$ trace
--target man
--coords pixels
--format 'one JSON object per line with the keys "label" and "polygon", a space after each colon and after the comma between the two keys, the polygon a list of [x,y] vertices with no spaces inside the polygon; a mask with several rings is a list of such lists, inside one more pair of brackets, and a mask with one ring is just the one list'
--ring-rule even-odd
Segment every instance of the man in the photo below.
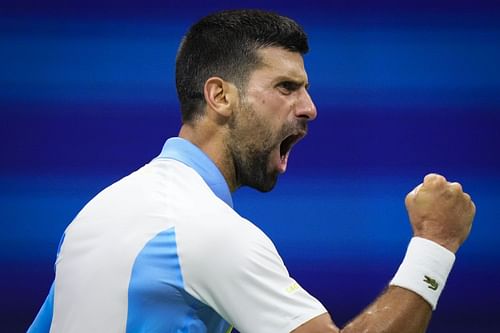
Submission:
{"label": "man", "polygon": [[336,327],[325,308],[290,277],[272,242],[254,225],[237,214],[232,208],[231,193],[242,186],[250,186],[262,191],[271,191],[280,173],[285,172],[292,146],[307,133],[307,122],[316,118],[316,109],[307,91],[308,81],[302,58],[308,50],[306,35],[294,21],[274,14],[252,10],[222,12],[205,17],[191,28],[181,43],[176,62],[176,78],[183,123],[178,137],[167,140],[160,155],[147,165],[104,190],[86,205],[66,230],[56,259],[56,278],[47,298],[29,332],[229,332],[233,326],[243,333],[289,332],[300,333],[329,332],[424,332],[454,260],[454,253],[468,236],[475,211],[474,204],[458,183],[448,183],[444,177],[432,173],[406,197],[406,203],[414,234],[404,261],[390,285],[380,297],[342,330]]}

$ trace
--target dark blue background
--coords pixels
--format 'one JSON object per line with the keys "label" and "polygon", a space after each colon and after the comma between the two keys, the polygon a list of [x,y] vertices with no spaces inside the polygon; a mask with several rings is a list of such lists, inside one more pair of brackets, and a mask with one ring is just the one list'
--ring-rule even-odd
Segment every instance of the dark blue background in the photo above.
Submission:
{"label": "dark blue background", "polygon": [[288,170],[272,193],[262,194],[245,188],[235,194],[235,208],[262,228],[274,240],[292,275],[327,307],[338,325],[343,324],[369,304],[390,280],[402,258],[411,233],[404,206],[404,197],[428,172],[435,171],[460,182],[473,197],[478,209],[472,234],[460,253],[428,332],[491,332],[500,325],[500,226],[500,6],[492,1],[421,1],[417,3],[394,1],[268,2],[262,1],[218,2],[172,1],[90,1],[16,1],[0,3],[0,172],[1,274],[0,323],[4,332],[24,331],[37,313],[53,278],[53,266],[58,240],[67,225],[83,205],[101,189],[156,157],[165,139],[178,133],[180,119],[174,85],[174,56],[182,34],[201,16],[218,9],[245,7],[269,8],[297,19],[310,35],[311,52],[305,59],[319,115],[306,139],[294,149]]}

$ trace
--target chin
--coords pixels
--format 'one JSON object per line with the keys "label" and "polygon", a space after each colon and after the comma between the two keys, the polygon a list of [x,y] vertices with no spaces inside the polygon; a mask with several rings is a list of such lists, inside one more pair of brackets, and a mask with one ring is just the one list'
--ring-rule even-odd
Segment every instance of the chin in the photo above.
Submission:
{"label": "chin", "polygon": [[278,173],[271,175],[260,181],[253,184],[252,184],[247,185],[263,193],[269,192],[274,189],[274,188],[277,183],[278,177]]}

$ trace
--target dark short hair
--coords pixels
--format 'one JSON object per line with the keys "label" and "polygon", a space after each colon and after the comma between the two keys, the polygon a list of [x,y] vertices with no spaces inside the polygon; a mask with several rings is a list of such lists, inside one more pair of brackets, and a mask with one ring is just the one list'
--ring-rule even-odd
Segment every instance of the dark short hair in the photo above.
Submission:
{"label": "dark short hair", "polygon": [[206,80],[213,76],[217,76],[236,85],[240,91],[243,91],[249,75],[260,63],[257,50],[264,47],[275,46],[304,55],[309,49],[306,35],[301,26],[289,18],[272,13],[259,10],[230,10],[216,13],[203,18],[192,26],[182,40],[176,58],[176,85],[178,97],[180,102],[183,122],[189,122],[202,115],[205,104],[203,91]]}

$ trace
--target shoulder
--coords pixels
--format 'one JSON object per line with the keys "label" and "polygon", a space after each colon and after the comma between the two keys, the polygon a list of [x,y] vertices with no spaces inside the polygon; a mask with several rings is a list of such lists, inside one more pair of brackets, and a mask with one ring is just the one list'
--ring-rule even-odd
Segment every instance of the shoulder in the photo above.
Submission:
{"label": "shoulder", "polygon": [[182,258],[187,256],[196,261],[201,260],[206,261],[207,257],[212,261],[221,261],[221,264],[228,265],[241,265],[249,259],[256,253],[266,252],[277,253],[275,246],[266,234],[250,221],[242,217],[230,207],[222,202],[213,201],[211,207],[205,207],[192,213],[190,217],[191,221],[179,221],[176,226],[176,235],[178,242],[179,254]]}
{"label": "shoulder", "polygon": [[185,275],[190,279],[204,278],[211,273],[218,277],[222,272],[229,277],[255,262],[262,264],[262,256],[272,257],[274,262],[283,263],[273,243],[267,235],[257,226],[237,213],[234,209],[218,198],[212,191],[203,189],[202,185],[196,193],[191,193],[188,200],[191,208],[184,210],[175,225],[175,232],[179,259]]}

